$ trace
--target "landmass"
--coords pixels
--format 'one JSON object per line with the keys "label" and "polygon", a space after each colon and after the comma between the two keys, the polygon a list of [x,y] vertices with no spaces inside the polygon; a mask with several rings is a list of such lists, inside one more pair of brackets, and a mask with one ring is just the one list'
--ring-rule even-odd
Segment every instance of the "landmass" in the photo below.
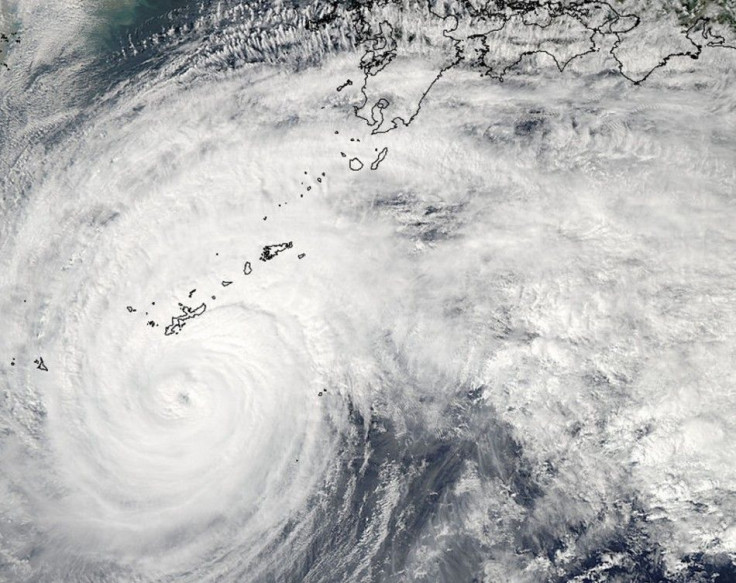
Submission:
{"label": "landmass", "polygon": [[549,59],[561,73],[574,61],[595,53],[608,53],[618,74],[635,85],[643,83],[658,69],[679,58],[698,59],[705,48],[736,49],[736,16],[726,11],[708,13],[702,0],[696,2],[698,16],[684,4],[681,11],[674,3],[668,10],[656,11],[645,6],[637,14],[605,1],[559,2],[514,1],[478,2],[471,0],[459,0],[452,3],[434,2],[410,3],[410,10],[418,11],[427,50],[419,54],[413,50],[402,25],[403,9],[395,2],[387,1],[359,11],[356,20],[356,30],[364,51],[359,66],[362,71],[361,100],[354,108],[355,115],[366,122],[374,134],[387,133],[399,127],[410,125],[420,113],[423,102],[433,87],[448,71],[459,66],[478,71],[481,75],[503,82],[508,73],[533,57],[542,56]]}
{"label": "landmass", "polygon": [[375,160],[371,163],[370,170],[377,170],[380,165],[385,159],[388,153],[388,147],[384,147],[378,154]]}
{"label": "landmass", "polygon": [[[4,60],[4,55],[9,53],[9,47],[14,46],[14,44],[21,44],[19,32],[15,31],[7,34],[4,32],[0,32],[0,64],[7,70],[11,69]],[[0,14],[0,27],[4,24],[2,20],[2,14]]]}
{"label": "landmass", "polygon": [[264,246],[260,258],[260,260],[264,262],[269,261],[273,259],[278,255],[288,249],[293,248],[293,242],[286,242],[270,245]]}
{"label": "landmass", "polygon": [[340,92],[347,87],[353,85],[353,83],[351,79],[347,79],[344,83],[337,87],[337,92]]}
{"label": "landmass", "polygon": [[168,336],[174,334],[178,334],[185,325],[187,320],[200,316],[206,311],[206,304],[204,303],[195,308],[189,307],[179,302],[179,306],[182,312],[181,315],[172,317],[171,324],[165,328],[165,335]]}

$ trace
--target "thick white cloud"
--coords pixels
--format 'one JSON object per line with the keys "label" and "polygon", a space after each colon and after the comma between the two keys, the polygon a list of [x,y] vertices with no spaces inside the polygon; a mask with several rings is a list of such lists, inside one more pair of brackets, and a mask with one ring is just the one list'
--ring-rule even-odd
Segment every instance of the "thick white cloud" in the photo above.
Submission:
{"label": "thick white cloud", "polygon": [[[408,536],[405,569],[413,579],[448,577],[438,564],[460,538],[486,550],[480,566],[490,580],[535,581],[567,568],[642,511],[651,518],[640,530],[665,549],[670,567],[687,552],[734,552],[734,347],[733,136],[732,61],[711,54],[702,62],[660,74],[645,88],[589,75],[595,61],[560,74],[549,68],[498,85],[457,70],[436,85],[412,127],[374,138],[350,113],[358,85],[337,93],[334,88],[356,72],[357,55],[338,56],[298,73],[258,65],[218,74],[173,66],[133,77],[98,98],[67,131],[19,158],[29,187],[2,215],[3,357],[16,365],[3,364],[2,554],[14,579],[87,577],[92,580],[235,580],[244,573],[265,577],[308,552],[310,541],[326,535],[319,521],[329,506],[346,523],[358,512],[346,502],[360,480],[345,476],[359,457],[348,409],[383,420],[380,432],[398,444],[394,459],[370,442],[360,446],[383,456],[369,526],[341,558],[366,580],[381,572],[371,561],[414,519],[404,496],[432,456],[406,470],[401,464],[427,439],[474,444],[433,516]],[[67,109],[83,77],[73,72],[58,81],[59,107],[50,102],[40,111],[47,127],[73,119]],[[208,309],[174,336],[163,335],[180,302]],[[348,169],[351,155],[369,161],[386,145],[390,153],[377,171]],[[295,245],[269,262],[258,261],[263,245],[290,241]],[[560,542],[553,561],[543,553],[545,536]],[[524,461],[528,488],[516,474],[515,455]],[[537,545],[537,557],[515,555],[514,548]],[[36,357],[43,356],[49,372],[35,370]],[[462,399],[479,387],[477,400]]]}

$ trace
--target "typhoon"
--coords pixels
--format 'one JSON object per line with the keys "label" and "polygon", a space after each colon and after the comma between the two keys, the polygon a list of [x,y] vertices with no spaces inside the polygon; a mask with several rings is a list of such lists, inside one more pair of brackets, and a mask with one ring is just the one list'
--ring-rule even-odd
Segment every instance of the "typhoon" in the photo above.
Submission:
{"label": "typhoon", "polygon": [[0,0],[0,583],[629,583],[736,583],[736,28],[736,11],[728,1],[625,1],[247,0]]}

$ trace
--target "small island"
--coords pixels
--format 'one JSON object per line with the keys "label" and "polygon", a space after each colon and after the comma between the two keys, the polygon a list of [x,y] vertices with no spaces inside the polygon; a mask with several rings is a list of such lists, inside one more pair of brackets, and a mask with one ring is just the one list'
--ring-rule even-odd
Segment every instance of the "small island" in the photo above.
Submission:
{"label": "small island", "polygon": [[273,259],[278,255],[284,251],[293,247],[293,242],[286,242],[282,243],[264,246],[260,258],[260,260],[264,262],[269,261]]}
{"label": "small island", "polygon": [[206,310],[206,304],[204,303],[195,308],[189,307],[179,302],[179,306],[182,312],[181,315],[172,317],[171,324],[165,328],[165,335],[168,336],[174,334],[178,334],[185,325],[187,320],[194,318],[203,314]]}

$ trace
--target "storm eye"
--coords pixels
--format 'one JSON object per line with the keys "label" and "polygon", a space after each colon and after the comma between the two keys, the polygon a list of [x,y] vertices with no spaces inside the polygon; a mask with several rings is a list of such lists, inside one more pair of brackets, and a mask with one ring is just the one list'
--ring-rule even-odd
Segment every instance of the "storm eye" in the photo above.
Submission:
{"label": "storm eye", "polygon": [[188,393],[180,392],[178,396],[178,400],[181,404],[186,405],[190,405],[191,401],[190,397],[189,397]]}

